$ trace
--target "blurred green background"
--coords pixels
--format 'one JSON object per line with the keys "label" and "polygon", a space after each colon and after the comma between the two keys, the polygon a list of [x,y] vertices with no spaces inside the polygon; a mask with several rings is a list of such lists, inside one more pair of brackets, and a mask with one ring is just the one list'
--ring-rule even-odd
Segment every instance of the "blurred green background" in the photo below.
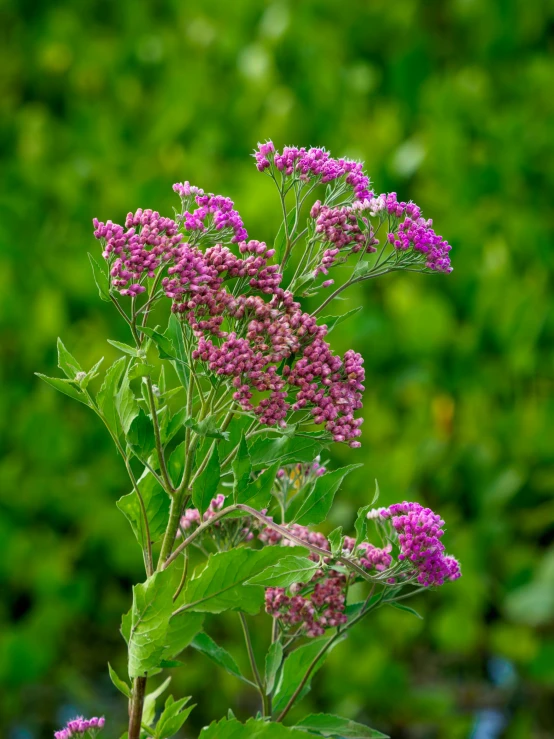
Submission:
{"label": "blurred green background", "polygon": [[[362,351],[367,371],[363,449],[334,449],[333,464],[364,460],[366,469],[350,476],[336,504],[332,522],[350,526],[357,508],[373,495],[373,478],[379,479],[383,503],[414,498],[438,510],[447,521],[446,547],[463,562],[464,579],[415,603],[425,621],[391,609],[359,628],[349,642],[335,650],[304,706],[364,719],[399,739],[554,737],[554,449],[552,247],[554,168],[554,4],[545,0],[348,0],[183,2],[3,0],[0,6],[0,109],[1,185],[0,202],[1,439],[0,484],[0,735],[9,739],[44,739],[72,713],[107,714],[115,738],[126,712],[107,676],[107,660],[124,671],[124,645],[117,631],[121,613],[128,608],[131,584],[141,578],[141,559],[130,529],[113,502],[128,489],[125,473],[96,417],[37,381],[34,370],[56,375],[54,345],[59,334],[84,365],[116,358],[105,337],[125,339],[125,330],[108,305],[99,301],[85,252],[99,248],[92,238],[91,217],[121,221],[128,210],[147,206],[170,215],[177,202],[170,185],[184,179],[234,199],[252,237],[271,240],[278,222],[278,206],[268,180],[258,174],[249,156],[257,141],[271,138],[278,144],[325,145],[333,154],[364,158],[378,192],[396,190],[403,199],[414,198],[454,247],[452,276],[394,275],[349,294],[348,307],[363,303],[365,309],[333,335],[336,348]],[[187,733],[232,708],[243,717],[256,699],[195,654],[187,655],[188,667],[174,676],[174,695],[194,694],[199,703]],[[214,624],[214,635],[238,639],[238,623]]]}

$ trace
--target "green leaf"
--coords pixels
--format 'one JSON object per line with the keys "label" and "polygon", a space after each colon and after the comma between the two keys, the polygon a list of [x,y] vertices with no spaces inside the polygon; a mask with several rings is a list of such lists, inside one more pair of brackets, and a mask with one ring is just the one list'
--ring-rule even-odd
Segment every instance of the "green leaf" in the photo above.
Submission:
{"label": "green leaf", "polygon": [[340,737],[343,739],[388,739],[388,736],[376,730],[359,723],[335,715],[323,714],[311,714],[299,722],[295,728],[313,732],[326,737]]}
{"label": "green leaf", "polygon": [[217,613],[228,610],[238,610],[251,614],[257,614],[263,606],[264,587],[244,584],[251,578],[279,560],[286,554],[303,554],[303,550],[280,547],[268,547],[261,550],[254,550],[246,548],[239,548],[210,555],[205,567],[189,581],[184,591],[177,600],[176,606],[199,612]]}
{"label": "green leaf", "polygon": [[109,278],[105,270],[103,270],[93,256],[90,253],[88,254],[92,269],[94,278],[101,300],[107,302],[111,302],[110,295],[110,283]]}
{"label": "green leaf", "polygon": [[217,444],[214,443],[206,466],[202,473],[195,479],[192,488],[192,500],[193,504],[199,511],[202,516],[206,510],[215,495],[220,481],[220,469],[219,454]]}
{"label": "green leaf", "polygon": [[280,723],[251,718],[244,724],[240,723],[236,718],[224,718],[217,722],[213,722],[210,726],[204,728],[199,735],[199,739],[306,739],[306,734],[302,731],[287,727]]}
{"label": "green leaf", "polygon": [[69,379],[54,378],[46,376],[40,373],[35,373],[37,377],[38,377],[52,387],[64,394],[88,406],[90,405],[84,393],[82,393]]}
{"label": "green leaf", "polygon": [[259,510],[267,507],[271,498],[272,491],[277,472],[280,466],[280,462],[275,462],[272,466],[263,471],[253,482],[251,482],[239,493],[237,502],[249,505]]}
{"label": "green leaf", "polygon": [[229,433],[218,428],[216,424],[216,416],[210,415],[198,423],[195,419],[188,419],[183,422],[184,426],[193,430],[197,434],[204,437],[219,439],[228,439]]}
{"label": "green leaf", "polygon": [[119,437],[121,433],[121,425],[117,411],[115,400],[121,378],[125,370],[126,360],[122,357],[115,362],[107,369],[103,383],[96,397],[96,401],[106,420],[108,426],[115,436]]}
{"label": "green leaf", "polygon": [[175,591],[176,583],[175,574],[178,568],[169,568],[154,574],[144,582],[133,587],[133,603],[131,613],[131,627],[128,646],[129,675],[131,679],[145,675],[148,671],[158,667],[166,649],[168,628],[173,609],[173,595]]}
{"label": "green leaf", "polygon": [[226,650],[220,646],[208,635],[202,632],[196,635],[191,643],[191,647],[204,654],[210,659],[224,669],[230,674],[246,683],[252,685],[251,681],[243,676],[233,657]]}
{"label": "green leaf", "polygon": [[130,382],[127,370],[124,376],[120,387],[115,398],[115,403],[123,431],[127,435],[133,420],[138,416],[140,409],[137,401],[130,387]]}
{"label": "green leaf", "polygon": [[86,389],[88,386],[91,380],[98,376],[99,372],[98,371],[100,367],[104,360],[103,356],[86,374],[85,377],[81,380],[80,384],[81,388]]}
{"label": "green leaf", "polygon": [[117,689],[125,696],[130,699],[132,694],[131,688],[126,682],[119,678],[117,674],[108,662],[109,675],[112,682]]}
{"label": "green leaf", "polygon": [[172,416],[167,426],[167,427],[161,435],[162,442],[165,446],[178,432],[182,428],[187,415],[187,408],[182,408]]}
{"label": "green leaf", "polygon": [[262,585],[265,587],[288,587],[294,583],[303,582],[309,582],[320,566],[319,562],[315,562],[306,557],[286,556],[277,563],[268,568],[247,581],[247,584]]}
{"label": "green leaf", "polygon": [[167,463],[167,467],[169,475],[174,485],[176,486],[180,483],[185,463],[185,441],[176,446],[171,454]]}
{"label": "green leaf", "polygon": [[165,332],[165,336],[170,340],[173,346],[176,358],[173,364],[175,370],[183,387],[188,389],[190,370],[187,360],[187,356],[184,343],[183,330],[184,324],[178,319],[176,315],[172,313],[169,319],[168,326]]}
{"label": "green leaf", "polygon": [[185,648],[189,646],[196,635],[202,631],[205,617],[203,613],[196,613],[191,611],[187,611],[174,616],[170,619],[167,636],[167,645],[163,655],[162,663],[172,659],[179,655]]}
{"label": "green leaf", "polygon": [[167,359],[174,360],[176,357],[176,353],[173,344],[169,338],[155,329],[145,326],[139,327],[140,332],[145,334],[154,341],[159,354],[160,359]]}
{"label": "green leaf", "polygon": [[[163,537],[169,518],[170,501],[168,496],[149,470],[145,470],[137,482],[145,507],[150,531],[150,540],[154,543]],[[147,540],[141,506],[136,491],[134,490],[128,494],[121,497],[116,503],[117,507],[122,511],[129,521],[139,544],[144,552],[147,544]]]}
{"label": "green leaf", "polygon": [[280,641],[275,641],[270,646],[267,653],[265,663],[265,678],[266,692],[269,696],[272,692],[275,684],[275,679],[283,659],[283,647]]}
{"label": "green leaf", "polygon": [[132,364],[129,370],[129,379],[131,380],[144,377],[150,377],[155,370],[155,367],[152,365],[140,362]]}
{"label": "green leaf", "polygon": [[284,435],[274,440],[259,439],[250,447],[250,452],[253,468],[265,467],[278,461],[281,466],[296,462],[312,462],[318,456],[325,446],[325,442],[306,436],[295,436],[291,438]]}
{"label": "green leaf", "polygon": [[151,454],[155,448],[155,438],[153,426],[150,418],[146,415],[144,411],[140,410],[138,415],[134,418],[130,426],[127,438],[129,444],[134,454],[142,461],[147,461]]}
{"label": "green leaf", "polygon": [[107,342],[124,353],[137,358],[141,356],[141,353],[136,348],[124,343],[109,339],[108,338]]}
{"label": "green leaf", "polygon": [[[274,712],[278,714],[284,709],[300,684],[306,672],[321,649],[328,642],[327,638],[313,639],[295,650],[286,658],[274,696],[273,707]],[[333,647],[341,641],[340,637],[317,662],[311,673],[310,677],[294,702],[301,700],[309,692],[311,680],[316,671],[321,667]]]}
{"label": "green leaf", "polygon": [[172,700],[174,699],[170,695],[166,701],[165,707],[156,726],[155,735],[157,739],[168,739],[176,734],[184,724],[193,709],[195,705],[185,708],[185,706],[190,700],[190,696],[176,701]]}
{"label": "green leaf", "polygon": [[327,316],[319,320],[319,325],[327,325],[327,335],[338,325],[350,317],[356,314],[361,311],[363,306],[359,306],[341,315],[337,316]]}
{"label": "green leaf", "polygon": [[349,472],[361,466],[360,464],[346,466],[325,474],[317,478],[315,484],[303,502],[295,518],[295,522],[302,525],[321,523],[327,516],[332,505],[334,497],[343,480]]}
{"label": "green leaf", "polygon": [[379,497],[380,492],[377,480],[375,480],[376,488],[374,496],[370,504],[362,507],[358,510],[355,526],[356,536],[356,548],[367,538],[367,515]]}
{"label": "green leaf", "polygon": [[407,612],[421,620],[424,620],[422,616],[414,609],[401,603],[398,603],[394,601],[387,602],[387,604],[397,609]]}
{"label": "green leaf", "polygon": [[344,537],[342,533],[342,527],[337,527],[329,534],[328,539],[331,550],[331,554],[336,557],[341,554],[343,547]]}
{"label": "green leaf", "polygon": [[144,700],[143,715],[142,721],[146,726],[151,726],[155,718],[155,708],[156,700],[168,687],[171,681],[171,677],[168,677],[160,686],[146,696]]}
{"label": "green leaf", "polygon": [[239,497],[242,496],[249,484],[252,468],[248,447],[244,432],[243,432],[240,439],[238,451],[233,461],[232,466],[234,478],[233,492],[233,496],[235,503],[239,502]]}
{"label": "green leaf", "polygon": [[78,372],[84,372],[77,361],[68,351],[60,338],[57,339],[58,361],[58,366],[70,380],[74,380]]}

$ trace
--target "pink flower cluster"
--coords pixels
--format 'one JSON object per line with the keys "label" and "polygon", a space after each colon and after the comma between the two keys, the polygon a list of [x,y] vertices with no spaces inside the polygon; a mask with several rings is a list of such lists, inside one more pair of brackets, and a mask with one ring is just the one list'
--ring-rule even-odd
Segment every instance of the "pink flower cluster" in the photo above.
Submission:
{"label": "pink flower cluster", "polygon": [[74,737],[82,736],[85,732],[90,731],[100,730],[104,727],[105,721],[104,717],[94,717],[89,719],[85,719],[82,717],[78,717],[68,722],[64,728],[54,733],[55,739],[71,739]]}
{"label": "pink flower cluster", "polygon": [[[304,630],[307,636],[314,637],[323,635],[326,629],[338,626],[348,621],[345,613],[347,576],[339,572],[317,569],[309,583],[295,583],[289,589],[277,587],[266,588],[265,597],[265,609],[268,614],[278,619],[282,626],[287,629],[296,626]],[[355,552],[355,539],[345,536],[344,553],[351,556],[352,560],[366,569],[380,572],[388,568],[392,561],[390,545],[381,550],[367,542],[362,543]],[[299,539],[328,552],[330,548],[328,540],[324,535],[297,524],[290,524],[286,527],[292,535]],[[261,541],[269,545],[297,546],[297,542],[287,538],[270,527],[265,527],[258,536]],[[316,553],[310,553],[309,558],[316,562],[320,559]],[[327,563],[330,558],[323,558]]]}
{"label": "pink flower cluster", "polygon": [[317,578],[317,572],[310,584],[314,586],[309,595],[302,595],[297,592],[304,588],[303,584],[298,583],[290,587],[293,594],[288,596],[285,588],[267,588],[265,594],[265,610],[271,616],[278,619],[283,627],[287,629],[296,626],[302,628],[307,636],[314,637],[323,635],[326,629],[338,626],[346,622],[347,618],[345,614],[345,589],[346,577],[338,573],[314,583]]}
{"label": "pink flower cluster", "polygon": [[287,176],[296,175],[303,181],[318,180],[322,183],[327,183],[338,179],[344,176],[347,184],[353,188],[355,199],[362,200],[371,198],[374,192],[370,191],[370,179],[364,174],[362,163],[347,159],[334,159],[324,148],[314,147],[307,149],[303,147],[284,147],[282,152],[278,152],[271,141],[258,145],[258,150],[254,153],[257,169],[262,172],[274,165],[277,170]]}
{"label": "pink flower cluster", "polygon": [[183,201],[193,195],[196,203],[199,207],[192,212],[186,211],[178,218],[183,221],[185,229],[192,232],[205,232],[212,223],[216,231],[222,231],[229,230],[233,234],[230,240],[234,243],[238,243],[247,239],[247,233],[239,213],[235,210],[233,201],[229,198],[211,193],[206,194],[199,188],[192,186],[187,182],[183,183],[177,183],[173,186],[173,190],[180,195]]}
{"label": "pink flower cluster", "polygon": [[441,539],[444,533],[443,529],[444,521],[429,508],[425,508],[418,503],[412,502],[403,502],[380,510],[381,518],[390,519],[393,528],[398,535],[398,540],[400,548],[399,560],[406,562],[409,566],[409,573],[416,578],[418,583],[425,586],[434,586],[441,585],[447,580],[455,580],[461,576],[460,565],[456,559],[446,554]]}
{"label": "pink flower cluster", "polygon": [[392,192],[356,202],[352,207],[357,211],[369,211],[371,216],[386,214],[397,219],[403,219],[398,225],[396,232],[390,231],[387,235],[388,242],[398,250],[407,251],[411,248],[416,252],[424,255],[426,260],[425,265],[428,269],[439,272],[448,273],[452,271],[449,254],[451,247],[441,236],[437,235],[432,226],[432,219],[423,219],[420,207],[411,202],[398,201],[396,193]]}
{"label": "pink flower cluster", "polygon": [[347,206],[332,208],[323,204],[318,200],[313,206],[309,215],[316,220],[315,232],[321,241],[333,244],[324,251],[320,264],[316,267],[314,275],[316,277],[321,273],[327,275],[329,270],[337,261],[338,256],[341,251],[347,255],[357,253],[363,249],[366,253],[375,252],[375,244],[379,242],[374,237],[371,228],[368,235],[363,233],[358,223],[358,219],[353,209]]}
{"label": "pink flower cluster", "polygon": [[172,257],[175,249],[182,240],[182,235],[177,233],[178,226],[172,219],[160,216],[156,211],[139,209],[134,213],[128,213],[124,227],[109,221],[104,223],[95,218],[93,224],[95,228],[94,237],[105,240],[103,255],[105,259],[116,258],[111,265],[112,284],[123,295],[135,296],[147,290],[140,282],[145,276],[154,277],[156,269],[163,263],[168,262]]}

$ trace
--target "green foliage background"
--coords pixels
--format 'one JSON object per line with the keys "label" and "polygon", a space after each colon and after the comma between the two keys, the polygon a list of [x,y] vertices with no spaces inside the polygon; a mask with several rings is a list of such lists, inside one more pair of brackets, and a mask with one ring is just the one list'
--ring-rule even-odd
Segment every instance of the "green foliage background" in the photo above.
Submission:
{"label": "green foliage background", "polygon": [[[90,218],[119,220],[140,205],[172,214],[172,182],[186,180],[234,198],[252,237],[271,240],[280,216],[270,182],[257,173],[249,155],[258,140],[325,146],[333,152],[365,159],[377,191],[393,190],[418,202],[453,246],[452,276],[395,275],[350,294],[346,306],[365,308],[333,335],[337,348],[362,350],[367,368],[363,449],[334,449],[332,463],[365,462],[346,482],[330,522],[350,527],[356,508],[367,501],[378,478],[384,503],[413,498],[438,509],[448,523],[447,546],[463,563],[464,579],[418,602],[424,622],[394,609],[381,613],[332,654],[305,705],[367,721],[399,738],[497,737],[472,731],[483,709],[498,709],[509,738],[554,737],[554,445],[552,273],[552,193],[554,185],[554,59],[552,52],[553,3],[547,0],[348,0],[145,2],[6,0],[0,6],[0,144],[1,148],[0,239],[1,391],[0,556],[0,734],[14,739],[47,738],[69,713],[105,713],[116,731],[126,711],[107,678],[107,660],[124,672],[124,644],[117,631],[120,614],[128,608],[131,583],[141,578],[141,560],[131,532],[113,501],[128,490],[124,471],[94,415],[38,382],[32,371],[55,374],[54,341],[59,334],[85,366],[116,355],[104,338],[127,338],[117,316],[97,296],[85,252],[95,249]],[[196,654],[187,654],[188,666],[174,677],[174,695],[194,694],[200,703],[190,719],[196,728],[232,708],[243,717],[256,698]],[[230,622],[213,633],[238,642],[238,623]]]}

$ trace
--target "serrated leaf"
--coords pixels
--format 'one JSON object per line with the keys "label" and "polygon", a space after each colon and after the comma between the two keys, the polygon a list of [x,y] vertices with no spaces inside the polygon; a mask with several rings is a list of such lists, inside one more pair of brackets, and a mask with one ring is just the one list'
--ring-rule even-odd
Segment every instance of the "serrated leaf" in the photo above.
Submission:
{"label": "serrated leaf", "polygon": [[155,438],[153,426],[150,419],[142,409],[132,421],[127,436],[127,440],[134,454],[142,461],[147,461],[151,454],[155,448]]}
{"label": "serrated leaf", "polygon": [[170,619],[167,636],[167,646],[164,652],[162,663],[174,658],[180,654],[185,648],[189,646],[196,635],[202,631],[205,617],[203,613],[197,613],[190,611],[177,614]]}
{"label": "serrated leaf", "polygon": [[176,568],[169,568],[154,574],[144,582],[133,587],[133,598],[131,627],[128,646],[129,675],[132,679],[144,675],[150,670],[158,667],[167,646],[167,635],[169,622],[173,609],[173,595],[176,587],[175,574]]}
{"label": "serrated leaf", "polygon": [[88,254],[92,269],[94,278],[101,300],[107,302],[111,302],[110,293],[110,282],[107,274],[99,265],[93,256],[90,253]]}
{"label": "serrated leaf", "polygon": [[296,462],[312,462],[321,452],[325,446],[325,442],[305,436],[297,436],[290,438],[286,436],[282,436],[274,440],[259,439],[252,445],[250,452],[253,469],[265,467],[278,461],[282,466]]}
{"label": "serrated leaf", "polygon": [[218,665],[224,669],[230,674],[248,684],[253,684],[247,678],[243,676],[233,657],[222,647],[217,644],[210,636],[203,632],[198,634],[192,641],[190,646],[202,653]]}
{"label": "serrated leaf", "polygon": [[103,383],[96,397],[97,403],[105,418],[109,428],[116,437],[119,437],[121,433],[121,425],[117,411],[115,400],[121,378],[125,370],[126,362],[125,358],[122,357],[117,360],[107,369]]}
{"label": "serrated leaf", "polygon": [[345,320],[361,311],[363,306],[359,306],[341,315],[337,316],[328,316],[324,317],[319,320],[319,325],[327,325],[327,333],[330,333],[336,326],[345,321]]}
{"label": "serrated leaf", "polygon": [[88,406],[90,405],[85,395],[68,379],[55,378],[49,377],[40,373],[35,373],[37,377],[38,377],[52,387],[62,393]]}
{"label": "serrated leaf", "polygon": [[140,357],[140,352],[134,347],[130,345],[114,340],[108,339],[107,342],[124,353],[136,358]]}
{"label": "serrated leaf", "polygon": [[192,488],[192,500],[193,504],[199,511],[202,516],[209,506],[217,491],[220,480],[220,469],[219,454],[217,444],[214,443],[213,447],[210,453],[207,465],[203,471],[194,481]]}
{"label": "serrated leaf", "polygon": [[263,606],[264,588],[256,585],[245,585],[246,581],[276,562],[286,554],[302,554],[304,550],[279,547],[268,547],[261,550],[241,548],[210,555],[206,565],[201,571],[195,574],[177,600],[176,607],[182,607],[188,611],[216,613],[228,610],[238,610],[251,614],[257,614]]}
{"label": "serrated leaf", "polygon": [[272,491],[276,475],[281,463],[277,462],[262,472],[261,472],[255,480],[251,482],[238,494],[237,499],[238,503],[246,504],[259,510],[267,507],[271,498]]}
{"label": "serrated leaf", "polygon": [[327,516],[332,505],[334,497],[343,480],[348,473],[362,465],[356,464],[343,467],[318,477],[312,489],[303,502],[295,518],[295,522],[302,525],[315,524],[322,522]]}
{"label": "serrated leaf", "polygon": [[422,616],[414,609],[401,603],[398,603],[394,601],[390,601],[386,603],[395,608],[406,612],[417,617],[419,620],[424,620]]}
{"label": "serrated leaf", "polygon": [[355,523],[356,538],[356,542],[355,547],[357,548],[362,542],[366,540],[367,534],[367,514],[371,508],[371,503],[358,509],[357,517]]}
{"label": "serrated leaf", "polygon": [[275,641],[270,646],[267,653],[265,663],[265,683],[267,696],[272,693],[275,683],[275,679],[283,659],[283,647],[280,641]]}
{"label": "serrated leaf", "polygon": [[77,373],[83,371],[77,360],[71,355],[64,345],[61,339],[59,337],[57,340],[58,362],[58,366],[70,380],[74,380]]}
{"label": "serrated leaf", "polygon": [[319,562],[315,562],[306,557],[286,556],[278,562],[247,581],[247,584],[263,585],[265,587],[288,587],[294,583],[303,582],[309,582],[320,566]]}
{"label": "serrated leaf", "polygon": [[251,718],[244,724],[240,723],[235,717],[221,719],[219,722],[214,722],[200,732],[199,739],[306,739],[306,734],[302,731],[287,727],[280,723]]}
{"label": "serrated leaf", "polygon": [[295,728],[313,732],[325,737],[340,737],[343,739],[389,739],[388,736],[376,730],[359,723],[334,715],[320,713],[322,714],[311,714],[299,722]]}
{"label": "serrated leaf", "polygon": [[193,709],[195,705],[185,708],[186,704],[190,701],[190,696],[174,701],[171,695],[166,701],[165,707],[156,726],[155,733],[156,739],[168,739],[176,734],[185,722]]}
{"label": "serrated leaf", "polygon": [[125,681],[120,678],[108,662],[109,675],[112,682],[115,687],[125,696],[130,699],[132,694],[131,688]]}
{"label": "serrated leaf", "polygon": [[233,495],[235,503],[239,502],[239,498],[249,485],[252,468],[251,461],[244,431],[240,439],[238,451],[233,461],[232,466],[234,479],[233,490]]}
{"label": "serrated leaf", "polygon": [[[323,646],[329,639],[323,638],[312,640],[293,651],[285,660],[273,701],[273,710],[277,715],[284,709],[300,684],[306,672]],[[309,691],[312,677],[322,665],[331,650],[341,639],[337,640],[317,662],[308,680],[296,699],[295,703],[302,699]]]}
{"label": "serrated leaf", "polygon": [[127,370],[124,376],[115,398],[115,404],[119,417],[123,431],[127,435],[130,427],[135,417],[138,416],[140,409],[137,401],[130,387],[130,382]]}
{"label": "serrated leaf", "polygon": [[[168,496],[149,470],[145,470],[137,482],[146,510],[150,534],[150,540],[154,543],[162,537],[165,531],[169,518],[170,501]],[[141,548],[145,551],[147,540],[142,510],[136,491],[134,490],[128,494],[121,497],[116,503],[117,507],[122,511],[129,521]]]}

